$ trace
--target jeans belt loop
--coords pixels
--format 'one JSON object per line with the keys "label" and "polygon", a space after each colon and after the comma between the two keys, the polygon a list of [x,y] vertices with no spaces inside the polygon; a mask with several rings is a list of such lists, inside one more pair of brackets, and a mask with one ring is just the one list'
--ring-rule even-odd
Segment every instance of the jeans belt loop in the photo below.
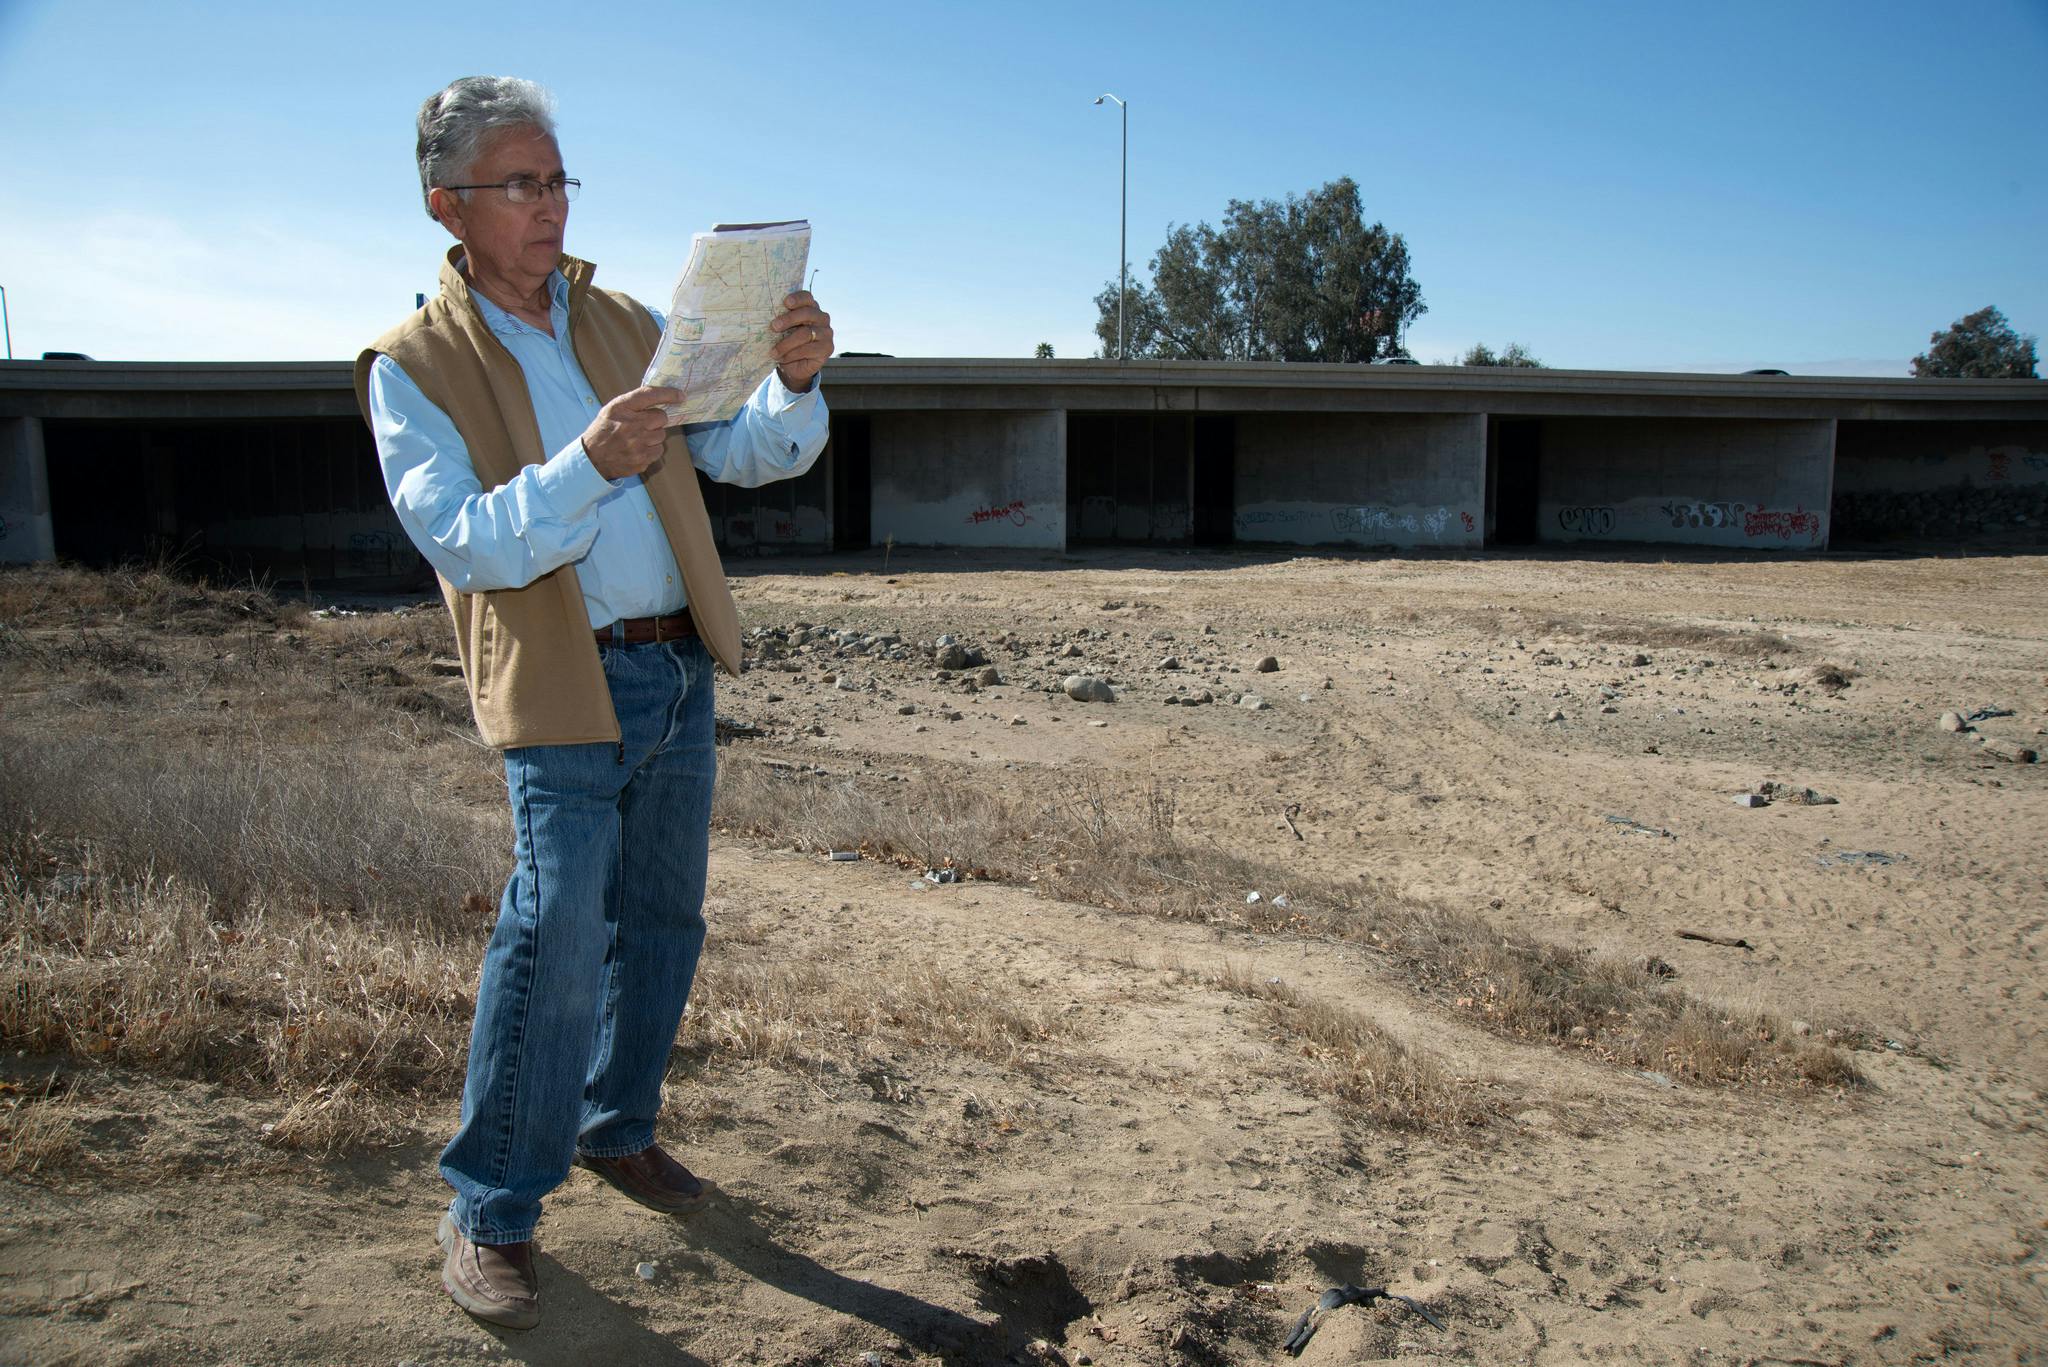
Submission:
{"label": "jeans belt loop", "polygon": [[623,647],[626,643],[625,623],[622,618],[614,621],[610,628],[612,644],[616,647]]}

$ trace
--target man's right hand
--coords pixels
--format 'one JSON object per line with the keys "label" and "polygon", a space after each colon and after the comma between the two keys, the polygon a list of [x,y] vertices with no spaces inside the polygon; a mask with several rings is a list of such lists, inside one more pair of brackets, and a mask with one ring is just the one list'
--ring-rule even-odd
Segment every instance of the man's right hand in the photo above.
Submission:
{"label": "man's right hand", "polygon": [[609,481],[642,473],[663,454],[669,421],[663,405],[681,404],[685,395],[676,388],[643,386],[622,394],[605,404],[582,435],[582,445],[593,466]]}

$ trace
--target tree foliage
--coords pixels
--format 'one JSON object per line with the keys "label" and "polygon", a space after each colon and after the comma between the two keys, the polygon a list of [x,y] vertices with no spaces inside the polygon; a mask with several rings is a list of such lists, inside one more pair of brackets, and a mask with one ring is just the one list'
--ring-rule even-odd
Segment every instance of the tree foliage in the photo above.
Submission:
{"label": "tree foliage", "polygon": [[[1230,200],[1220,230],[1207,224],[1169,226],[1166,241],[1151,259],[1152,284],[1132,287],[1123,298],[1128,355],[1171,359],[1366,362],[1402,355],[1401,333],[1427,309],[1410,271],[1406,241],[1377,222],[1367,223],[1356,182],[1346,176],[1285,202]],[[1118,285],[1113,281],[1096,299],[1104,357],[1117,355]]]}
{"label": "tree foliage", "polygon": [[1457,364],[1465,366],[1477,366],[1519,368],[1544,368],[1544,364],[1520,344],[1511,342],[1502,352],[1495,353],[1483,343],[1475,344]]}
{"label": "tree foliage", "polygon": [[1912,372],[1915,377],[2038,379],[2036,337],[2017,334],[1997,307],[1985,307],[1953,323],[1947,330],[1931,334],[1929,352],[1913,357]]}
{"label": "tree foliage", "polygon": [[1056,356],[1053,345],[1048,342],[1039,342],[1035,348],[1034,357],[1038,359],[1052,359]]}

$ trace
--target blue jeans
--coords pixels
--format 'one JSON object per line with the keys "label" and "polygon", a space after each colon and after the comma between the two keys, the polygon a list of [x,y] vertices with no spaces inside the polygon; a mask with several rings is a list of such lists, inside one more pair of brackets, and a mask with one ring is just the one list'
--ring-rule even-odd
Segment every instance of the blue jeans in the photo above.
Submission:
{"label": "blue jeans", "polygon": [[600,651],[622,734],[621,742],[512,748],[503,753],[515,833],[515,863],[482,968],[459,1129],[441,1155],[441,1171],[456,1193],[450,1208],[464,1235],[478,1243],[516,1242],[532,1238],[544,1196],[566,1178],[576,1152],[605,1157],[636,1153],[652,1144],[663,1079],[707,931],[702,913],[715,768],[712,663],[694,637],[635,646],[603,645]]}

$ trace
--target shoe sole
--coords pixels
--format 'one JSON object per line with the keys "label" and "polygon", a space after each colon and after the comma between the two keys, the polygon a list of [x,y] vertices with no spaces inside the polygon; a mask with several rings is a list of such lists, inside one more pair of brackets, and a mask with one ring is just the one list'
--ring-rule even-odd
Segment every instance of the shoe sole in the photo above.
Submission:
{"label": "shoe sole", "polygon": [[700,1178],[701,1191],[697,1197],[682,1204],[657,1203],[615,1180],[610,1174],[594,1166],[585,1156],[578,1154],[573,1163],[588,1172],[637,1204],[661,1214],[686,1218],[703,1210],[718,1189],[713,1182]]}
{"label": "shoe sole", "polygon": [[479,1300],[451,1280],[446,1269],[446,1256],[454,1239],[458,1237],[451,1215],[444,1213],[437,1231],[437,1241],[444,1254],[441,1282],[447,1294],[460,1307],[473,1316],[488,1323],[512,1330],[528,1330],[538,1326],[540,1315],[538,1307],[522,1311],[492,1302]]}

